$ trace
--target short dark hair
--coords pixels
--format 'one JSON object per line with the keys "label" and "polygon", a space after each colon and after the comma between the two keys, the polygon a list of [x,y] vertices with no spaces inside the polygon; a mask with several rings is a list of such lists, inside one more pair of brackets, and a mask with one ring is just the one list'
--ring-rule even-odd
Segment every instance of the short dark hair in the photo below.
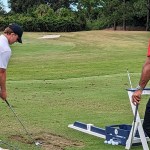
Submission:
{"label": "short dark hair", "polygon": [[5,34],[9,34],[14,33],[12,29],[8,27],[6,28],[5,28],[4,32]]}

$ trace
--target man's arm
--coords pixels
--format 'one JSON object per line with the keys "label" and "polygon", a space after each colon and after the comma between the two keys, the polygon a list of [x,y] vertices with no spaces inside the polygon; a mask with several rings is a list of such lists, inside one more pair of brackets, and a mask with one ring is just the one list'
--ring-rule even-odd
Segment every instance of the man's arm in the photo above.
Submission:
{"label": "man's arm", "polygon": [[147,57],[145,64],[143,66],[142,72],[140,80],[139,85],[142,89],[144,89],[150,79],[150,57]]}
{"label": "man's arm", "polygon": [[0,68],[0,91],[1,89],[0,93],[0,97],[4,100],[6,100],[7,95],[6,92],[6,69],[4,69]]}
{"label": "man's arm", "polygon": [[134,92],[134,94],[132,96],[132,101],[134,105],[139,104],[139,102],[141,99],[142,91],[145,87],[150,79],[150,57],[147,57],[145,64],[143,66],[141,76],[139,83],[139,86],[142,88]]}

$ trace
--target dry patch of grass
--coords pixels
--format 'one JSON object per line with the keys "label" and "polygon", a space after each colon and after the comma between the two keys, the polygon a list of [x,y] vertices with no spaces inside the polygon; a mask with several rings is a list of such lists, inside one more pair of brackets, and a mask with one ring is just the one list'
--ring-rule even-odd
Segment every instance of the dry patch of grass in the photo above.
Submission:
{"label": "dry patch of grass", "polygon": [[[82,142],[78,141],[74,141],[70,139],[68,139],[62,136],[54,134],[48,133],[40,133],[34,137],[35,141],[37,141],[41,143],[42,143],[41,148],[44,150],[63,150],[67,147],[82,147],[85,145]],[[13,135],[9,137],[12,140],[18,141],[22,143],[28,144],[32,144],[34,143],[30,141],[24,137],[20,135]]]}

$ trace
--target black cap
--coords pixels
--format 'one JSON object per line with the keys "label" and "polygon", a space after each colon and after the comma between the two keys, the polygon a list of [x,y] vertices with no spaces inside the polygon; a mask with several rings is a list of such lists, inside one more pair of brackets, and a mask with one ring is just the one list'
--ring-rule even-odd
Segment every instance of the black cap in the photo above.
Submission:
{"label": "black cap", "polygon": [[13,32],[18,35],[18,42],[21,43],[22,43],[22,39],[21,39],[23,32],[22,28],[17,24],[13,23],[11,25],[10,23],[8,27],[11,29],[12,29]]}

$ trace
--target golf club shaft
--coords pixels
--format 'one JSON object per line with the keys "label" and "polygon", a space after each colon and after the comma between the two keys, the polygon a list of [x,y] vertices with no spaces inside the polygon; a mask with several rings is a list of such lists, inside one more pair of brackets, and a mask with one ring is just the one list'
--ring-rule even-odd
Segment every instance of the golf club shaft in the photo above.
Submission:
{"label": "golf club shaft", "polygon": [[132,84],[130,76],[128,69],[127,68],[127,71],[129,82],[132,90],[132,87],[133,89]]}
{"label": "golf club shaft", "polygon": [[130,148],[131,148],[134,137],[134,130],[136,121],[138,108],[138,104],[136,104],[135,112],[134,116],[134,120],[132,130],[131,139]]}
{"label": "golf club shaft", "polygon": [[34,141],[31,137],[30,135],[21,121],[18,117],[16,113],[15,112],[12,107],[6,99],[5,101],[13,113],[14,115],[20,123],[22,126],[27,135],[29,136],[32,141]]}

